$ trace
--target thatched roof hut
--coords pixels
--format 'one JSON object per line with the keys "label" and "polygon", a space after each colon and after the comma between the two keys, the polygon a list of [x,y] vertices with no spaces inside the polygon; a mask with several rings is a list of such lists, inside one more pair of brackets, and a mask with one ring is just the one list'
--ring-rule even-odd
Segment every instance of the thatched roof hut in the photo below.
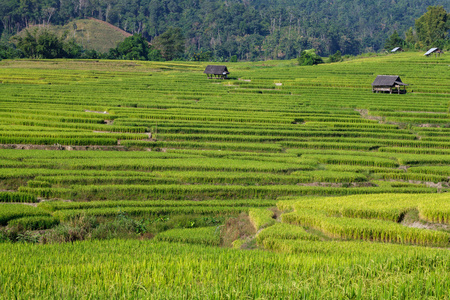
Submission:
{"label": "thatched roof hut", "polygon": [[208,79],[215,78],[222,79],[226,79],[229,77],[226,75],[230,74],[226,66],[210,65],[208,65],[203,73],[207,74],[208,78]]}
{"label": "thatched roof hut", "polygon": [[[378,75],[372,84],[372,92],[376,93],[381,92],[389,92],[391,95],[393,92],[397,92],[398,94],[402,93],[406,93],[406,91],[405,87],[409,85],[403,83],[399,76],[397,75]],[[403,86],[403,90],[399,89]]]}

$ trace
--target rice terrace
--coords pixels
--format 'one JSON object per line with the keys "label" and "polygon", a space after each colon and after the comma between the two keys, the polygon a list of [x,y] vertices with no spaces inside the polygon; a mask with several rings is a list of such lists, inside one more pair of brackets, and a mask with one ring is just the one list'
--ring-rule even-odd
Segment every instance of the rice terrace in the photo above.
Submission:
{"label": "rice terrace", "polygon": [[[0,299],[330,299],[450,299],[450,114],[450,55],[426,57],[418,51],[356,58],[340,62],[301,67],[296,60],[225,63],[229,72],[227,80],[209,79],[203,72],[209,63],[55,59],[51,60],[0,60],[0,166]],[[378,75],[394,75],[402,78],[404,93],[373,93],[371,84]]]}

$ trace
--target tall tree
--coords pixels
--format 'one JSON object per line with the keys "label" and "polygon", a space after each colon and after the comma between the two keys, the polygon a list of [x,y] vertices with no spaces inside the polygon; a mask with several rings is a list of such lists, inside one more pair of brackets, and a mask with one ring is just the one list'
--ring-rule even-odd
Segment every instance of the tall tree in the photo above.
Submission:
{"label": "tall tree", "polygon": [[405,45],[405,41],[401,38],[396,30],[395,30],[393,34],[386,40],[384,48],[387,50],[390,50],[396,47],[402,47]]}
{"label": "tall tree", "polygon": [[423,43],[425,47],[426,46],[431,46],[435,43],[446,38],[449,32],[450,28],[450,16],[442,6],[429,6],[426,13],[416,20],[415,23],[418,41]]}
{"label": "tall tree", "polygon": [[78,58],[81,54],[81,47],[75,43],[73,39],[65,43],[66,33],[59,37],[55,34],[47,30],[39,31],[37,27],[31,32],[26,29],[24,34],[15,36],[13,38],[16,42],[17,49],[21,51],[23,56],[30,58],[41,58],[45,59],[62,58]]}
{"label": "tall tree", "polygon": [[310,50],[306,50],[302,51],[300,56],[298,59],[299,65],[303,66],[310,65],[314,65],[323,63],[323,61],[321,57],[317,54],[315,49],[308,49]]}
{"label": "tall tree", "polygon": [[135,35],[128,37],[122,42],[118,44],[117,49],[119,55],[121,55],[123,59],[132,60],[148,60],[149,48],[148,42],[145,39],[141,34],[135,34]]}
{"label": "tall tree", "polygon": [[184,52],[185,46],[184,47],[185,41],[180,28],[175,28],[171,27],[166,31],[162,34],[157,37],[153,40],[153,44],[160,50],[163,56],[167,60],[171,60],[182,57]]}

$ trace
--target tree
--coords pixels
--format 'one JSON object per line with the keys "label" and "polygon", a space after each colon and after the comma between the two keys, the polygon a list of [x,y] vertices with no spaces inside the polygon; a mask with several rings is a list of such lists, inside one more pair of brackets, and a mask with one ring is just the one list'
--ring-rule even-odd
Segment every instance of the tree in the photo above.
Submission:
{"label": "tree", "polygon": [[63,48],[65,55],[64,57],[69,58],[77,58],[81,57],[83,52],[83,48],[81,45],[77,44],[74,38],[70,38],[67,42],[64,43]]}
{"label": "tree", "polygon": [[153,42],[156,48],[160,50],[163,57],[167,60],[172,60],[183,56],[185,47],[184,48],[185,41],[180,28],[175,28],[171,27],[166,31],[162,34],[155,38]]}
{"label": "tree", "polygon": [[[32,58],[39,58],[48,59],[68,57],[64,49],[65,45],[64,41],[66,37],[65,34],[60,37],[50,31],[46,30],[39,32],[36,27],[32,32],[25,30],[24,36],[17,36],[13,37],[13,40],[17,41],[17,48],[22,51],[25,57]],[[70,42],[72,43],[68,46],[68,50],[70,48],[74,42]]]}
{"label": "tree", "polygon": [[45,29],[37,38],[37,45],[36,49],[38,57],[42,58],[47,59],[59,58],[66,57],[64,49],[64,42],[65,36],[59,37],[55,34]]}
{"label": "tree", "polygon": [[405,39],[404,41],[399,35],[396,30],[395,30],[393,34],[386,40],[384,48],[387,50],[391,50],[396,47],[404,47],[405,43]]}
{"label": "tree", "polygon": [[340,51],[341,50],[337,50],[335,54],[329,56],[330,63],[331,62],[340,62],[342,59],[342,55]]}
{"label": "tree", "polygon": [[17,36],[13,37],[13,40],[17,41],[17,48],[21,51],[22,51],[25,57],[32,58],[38,58],[37,49],[37,29],[35,29],[31,34],[29,30],[25,30],[25,35],[24,37],[20,36]]}
{"label": "tree", "polygon": [[[143,60],[160,61],[164,60],[163,59],[160,51],[151,46],[145,38],[140,34],[135,34],[135,35],[128,37],[115,48],[110,49],[108,53],[103,56],[107,58],[111,59]],[[84,56],[93,56],[95,55],[100,57],[102,55],[99,53],[90,52],[86,51]]]}
{"label": "tree", "polygon": [[405,42],[409,44],[413,44],[416,43],[416,36],[414,32],[412,27],[410,27],[406,33],[405,31]]}
{"label": "tree", "polygon": [[436,43],[446,38],[450,29],[450,16],[442,6],[429,6],[426,13],[416,20],[415,23],[418,41],[422,43],[426,46],[431,46]]}
{"label": "tree", "polygon": [[299,64],[299,65],[303,66],[310,65],[314,65],[323,63],[323,61],[321,57],[317,54],[314,52],[317,50],[313,49],[308,49],[310,50],[303,50],[301,53],[300,57],[298,58]]}
{"label": "tree", "polygon": [[211,59],[211,52],[209,51],[201,51],[199,52],[194,52],[191,57],[190,60],[195,61],[210,61]]}
{"label": "tree", "polygon": [[136,34],[126,38],[123,42],[119,43],[117,47],[117,51],[119,55],[122,59],[133,60],[148,60],[149,49],[149,45],[146,39],[140,34]]}

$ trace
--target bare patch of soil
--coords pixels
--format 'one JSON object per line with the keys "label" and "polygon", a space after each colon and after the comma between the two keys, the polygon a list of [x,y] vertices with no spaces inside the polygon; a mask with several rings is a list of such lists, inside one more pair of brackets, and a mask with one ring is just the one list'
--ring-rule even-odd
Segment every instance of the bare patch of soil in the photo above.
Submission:
{"label": "bare patch of soil", "polygon": [[281,222],[281,216],[282,212],[276,207],[272,207],[268,209],[271,210],[274,214],[272,218],[276,220],[277,222]]}
{"label": "bare patch of soil", "polygon": [[110,114],[106,111],[95,111],[89,110],[85,110],[83,111],[92,113],[105,114]]}
{"label": "bare patch of soil", "polygon": [[110,150],[119,151],[126,151],[127,149],[123,146],[101,146],[97,145],[83,146],[78,146],[56,145],[43,145],[21,144],[0,144],[0,149],[6,149],[29,150],[74,150],[78,151],[99,150],[106,151]]}
{"label": "bare patch of soil", "polygon": [[26,205],[30,206],[37,207],[37,203],[33,203],[17,202],[8,202],[6,203],[0,202],[0,206],[2,204],[19,204]]}
{"label": "bare patch of soil", "polygon": [[420,124],[418,125],[417,126],[417,127],[421,127],[425,128],[434,127],[438,128],[441,127],[434,124]]}
{"label": "bare patch of soil", "polygon": [[450,226],[445,224],[431,223],[429,223],[421,221],[422,222],[415,222],[407,224],[403,224],[406,226],[412,228],[426,229],[435,230],[450,230]]}
{"label": "bare patch of soil", "polygon": [[[404,182],[414,184],[421,184],[427,187],[435,188],[439,189],[446,188],[450,187],[450,184],[447,182],[436,182],[426,181],[412,180],[392,179],[386,179],[385,181],[394,182]],[[380,180],[384,181],[383,180],[384,179],[378,179]]]}
{"label": "bare patch of soil", "polygon": [[232,242],[238,239],[245,239],[253,237],[257,233],[249,218],[247,214],[241,213],[239,216],[228,219],[221,234],[221,245],[225,247],[232,247]]}
{"label": "bare patch of soil", "polygon": [[361,182],[343,183],[339,183],[321,182],[314,182],[310,183],[299,183],[296,185],[303,186],[311,186],[330,187],[350,187],[348,188],[357,187],[370,187],[375,186],[370,182]]}
{"label": "bare patch of soil", "polygon": [[152,138],[152,133],[150,132],[145,132],[145,133],[148,137],[147,139],[143,139],[143,141],[155,141],[157,140]]}
{"label": "bare patch of soil", "polygon": [[446,224],[434,223],[428,222],[420,219],[418,210],[414,209],[407,212],[400,223],[401,224],[407,227],[414,228],[424,229],[435,230],[439,230],[450,231],[450,225]]}
{"label": "bare patch of soil", "polygon": [[362,118],[365,119],[373,120],[382,121],[382,117],[378,116],[370,116],[368,112],[369,112],[368,109],[355,109],[355,111],[359,112]]}

